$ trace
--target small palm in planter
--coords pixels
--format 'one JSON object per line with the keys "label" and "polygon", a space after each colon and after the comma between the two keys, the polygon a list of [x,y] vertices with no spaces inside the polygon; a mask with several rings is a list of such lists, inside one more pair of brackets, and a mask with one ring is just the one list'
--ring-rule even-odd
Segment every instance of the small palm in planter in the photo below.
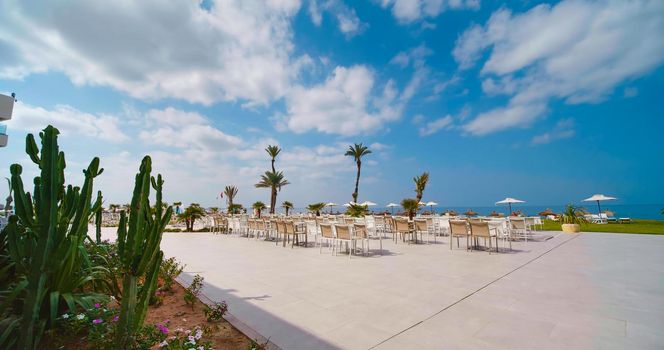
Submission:
{"label": "small palm in planter", "polygon": [[410,220],[411,218],[411,221],[419,209],[419,201],[416,199],[411,199],[407,198],[402,200],[401,205],[407,214]]}
{"label": "small palm in planter", "polygon": [[587,223],[587,219],[583,215],[584,212],[581,207],[577,207],[571,204],[565,206],[565,211],[561,215],[562,231],[566,233],[576,233],[580,232],[581,226]]}

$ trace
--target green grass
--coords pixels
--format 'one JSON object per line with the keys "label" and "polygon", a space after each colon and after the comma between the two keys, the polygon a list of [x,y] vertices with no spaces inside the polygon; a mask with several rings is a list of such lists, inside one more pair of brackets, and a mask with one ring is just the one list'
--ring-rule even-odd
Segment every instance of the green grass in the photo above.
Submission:
{"label": "green grass", "polygon": [[[653,220],[637,219],[628,224],[619,224],[615,223],[605,224],[595,224],[589,223],[581,226],[582,232],[600,232],[623,233],[650,234],[657,234],[664,235],[664,221],[660,220]],[[561,231],[561,223],[549,220],[544,220],[544,230],[553,231]]]}

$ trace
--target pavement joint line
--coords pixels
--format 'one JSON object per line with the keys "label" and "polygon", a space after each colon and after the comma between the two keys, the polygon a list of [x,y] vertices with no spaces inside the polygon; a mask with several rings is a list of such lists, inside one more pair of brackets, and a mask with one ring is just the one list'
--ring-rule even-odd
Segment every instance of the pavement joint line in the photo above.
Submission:
{"label": "pavement joint line", "polygon": [[391,336],[372,346],[367,349],[374,349],[415,327],[429,320],[454,306],[458,304],[502,279],[517,271],[542,257],[557,248],[579,237],[584,233],[580,233],[572,238],[565,240],[545,251],[539,255],[529,260],[510,271],[502,275],[482,286],[478,289],[465,296],[424,319],[419,321]]}

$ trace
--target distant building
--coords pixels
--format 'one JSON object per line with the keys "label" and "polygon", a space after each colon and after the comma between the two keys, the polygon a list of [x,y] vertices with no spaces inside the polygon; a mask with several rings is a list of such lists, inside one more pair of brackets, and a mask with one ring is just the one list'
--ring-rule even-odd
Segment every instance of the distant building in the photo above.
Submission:
{"label": "distant building", "polygon": [[[0,122],[4,122],[10,120],[12,117],[13,108],[15,100],[14,93],[10,96],[0,94]],[[8,142],[8,138],[6,125],[0,124],[0,147],[5,147]]]}

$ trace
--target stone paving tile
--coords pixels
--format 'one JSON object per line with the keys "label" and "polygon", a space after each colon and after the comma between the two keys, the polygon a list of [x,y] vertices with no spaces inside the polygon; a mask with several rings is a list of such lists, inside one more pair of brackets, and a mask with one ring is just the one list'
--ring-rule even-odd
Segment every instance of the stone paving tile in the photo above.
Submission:
{"label": "stone paving tile", "polygon": [[411,349],[434,348],[481,349],[662,348],[664,336],[660,329],[664,319],[664,237],[643,235],[585,234],[574,236],[559,234],[545,242],[514,242],[512,252],[498,254],[460,249],[449,250],[448,239],[432,244],[410,245],[384,240],[385,255],[379,255],[376,248],[369,257],[332,256],[326,248],[320,254],[318,248],[283,248],[272,243],[222,235],[166,233],[161,246],[167,256],[175,256],[187,265],[182,280],[190,280],[197,272],[205,277],[204,293],[213,300],[227,300],[233,315],[283,349],[370,349]]}

